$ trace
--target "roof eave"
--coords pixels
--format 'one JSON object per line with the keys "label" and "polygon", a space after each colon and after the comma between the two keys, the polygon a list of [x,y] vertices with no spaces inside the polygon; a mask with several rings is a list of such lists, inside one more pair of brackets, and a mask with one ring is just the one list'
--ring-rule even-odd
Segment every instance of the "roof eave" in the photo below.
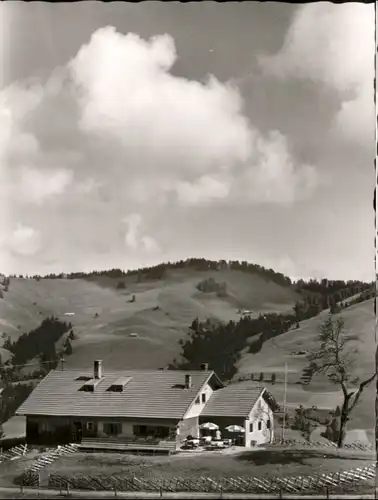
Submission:
{"label": "roof eave", "polygon": [[280,406],[276,400],[271,393],[264,388],[262,391],[262,394],[258,397],[263,397],[267,403],[268,403],[271,408],[272,411],[275,412],[280,409]]}
{"label": "roof eave", "polygon": [[[224,385],[215,372],[213,370],[211,371],[210,371],[208,376],[200,387],[190,403],[189,404],[182,417],[182,419],[185,419],[187,414],[195,403],[195,401],[199,394],[213,376],[216,378],[220,385],[224,387]],[[207,401],[206,403],[204,408],[206,408]],[[200,416],[202,412],[198,415]]]}

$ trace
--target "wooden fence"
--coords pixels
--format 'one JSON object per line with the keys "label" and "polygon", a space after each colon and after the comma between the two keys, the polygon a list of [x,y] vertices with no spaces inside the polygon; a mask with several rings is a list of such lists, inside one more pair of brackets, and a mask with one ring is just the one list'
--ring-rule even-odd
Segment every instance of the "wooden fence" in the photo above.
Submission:
{"label": "wooden fence", "polygon": [[2,463],[10,460],[14,460],[20,458],[20,457],[25,455],[27,451],[27,445],[18,445],[20,446],[15,446],[4,452],[1,452],[0,457],[0,463]]}
{"label": "wooden fence", "polygon": [[[47,488],[99,491],[171,492],[194,492],[257,493],[294,493],[298,492],[309,493],[321,492],[325,489],[329,492],[339,493],[347,491],[366,481],[372,481],[376,475],[375,463],[367,467],[353,469],[348,471],[312,476],[278,477],[267,478],[261,477],[222,477],[221,479],[213,477],[196,477],[188,478],[179,477],[166,479],[157,477],[144,478],[124,475],[66,476],[54,473],[49,474],[48,480],[45,484]],[[39,486],[39,472],[27,470],[20,479],[19,484],[26,486]]]}
{"label": "wooden fence", "polygon": [[[297,440],[295,439],[284,439],[283,443],[282,440],[277,436],[274,441],[270,446],[277,446],[279,447],[283,445],[286,447],[296,446],[312,448],[337,448],[337,444],[333,442],[329,441],[320,442],[320,441]],[[369,444],[361,442],[356,441],[356,442],[345,444],[342,449],[351,449],[365,451],[370,451],[374,449],[373,444]]]}

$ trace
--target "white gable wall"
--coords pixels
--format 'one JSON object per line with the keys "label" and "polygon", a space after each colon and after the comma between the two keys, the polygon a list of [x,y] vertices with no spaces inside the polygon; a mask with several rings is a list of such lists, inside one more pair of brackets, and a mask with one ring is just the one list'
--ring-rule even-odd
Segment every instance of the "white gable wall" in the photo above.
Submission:
{"label": "white gable wall", "polygon": [[[199,397],[199,403],[193,402],[191,406],[185,415],[185,419],[199,416],[205,407],[210,398],[213,391],[213,390],[208,383],[201,389],[203,390],[199,391],[197,396]],[[204,394],[206,399],[206,400],[203,404],[202,400],[202,394]]]}
{"label": "white gable wall", "polygon": [[[249,416],[249,420],[245,420],[245,447],[252,447],[251,441],[255,441],[256,445],[273,442],[274,436],[274,418],[273,413],[270,407],[261,395],[256,402]],[[270,421],[270,430],[268,427],[267,422]],[[261,422],[261,430],[259,430],[259,422]]]}

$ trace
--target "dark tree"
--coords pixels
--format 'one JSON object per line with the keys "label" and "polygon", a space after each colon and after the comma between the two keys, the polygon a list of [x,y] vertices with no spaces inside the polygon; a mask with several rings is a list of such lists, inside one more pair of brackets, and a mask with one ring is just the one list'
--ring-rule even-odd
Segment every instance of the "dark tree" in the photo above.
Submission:
{"label": "dark tree", "polygon": [[72,346],[72,345],[69,339],[67,339],[67,342],[65,348],[65,354],[67,355],[71,355],[73,351]]}

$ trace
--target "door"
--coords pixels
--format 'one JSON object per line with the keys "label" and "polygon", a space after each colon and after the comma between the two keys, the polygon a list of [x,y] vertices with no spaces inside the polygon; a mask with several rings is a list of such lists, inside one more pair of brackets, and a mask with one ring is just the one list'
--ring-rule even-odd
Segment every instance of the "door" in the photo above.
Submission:
{"label": "door", "polygon": [[26,442],[29,444],[38,444],[39,442],[38,422],[34,421],[31,421],[30,418],[27,418],[26,431]]}
{"label": "door", "polygon": [[73,432],[72,436],[73,442],[81,442],[82,436],[82,422],[80,421],[74,421],[73,424]]}

